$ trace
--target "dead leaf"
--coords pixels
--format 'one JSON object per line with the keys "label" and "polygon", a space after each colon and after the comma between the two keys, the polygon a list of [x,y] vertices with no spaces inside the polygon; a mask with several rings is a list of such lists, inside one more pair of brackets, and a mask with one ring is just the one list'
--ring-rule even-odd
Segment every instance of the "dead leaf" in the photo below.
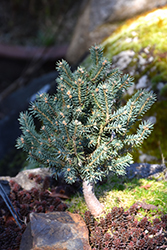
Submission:
{"label": "dead leaf", "polygon": [[138,188],[143,188],[147,190],[151,187],[151,184],[148,184],[144,185]]}

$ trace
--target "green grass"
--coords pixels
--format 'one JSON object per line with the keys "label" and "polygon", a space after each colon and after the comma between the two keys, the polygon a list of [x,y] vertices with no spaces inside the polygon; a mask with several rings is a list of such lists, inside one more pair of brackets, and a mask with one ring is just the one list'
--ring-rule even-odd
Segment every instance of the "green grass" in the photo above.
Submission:
{"label": "green grass", "polygon": [[[110,212],[112,208],[116,206],[118,207],[122,207],[126,210],[132,205],[138,201],[143,202],[157,206],[157,210],[149,210],[140,209],[139,217],[143,217],[146,216],[151,219],[158,217],[163,213],[167,213],[167,181],[157,181],[153,179],[152,180],[148,179],[135,179],[129,180],[123,177],[119,178],[116,176],[109,176],[107,181],[105,184],[96,186],[95,191],[96,195],[100,201],[100,202],[104,204],[106,213]],[[81,193],[77,193],[77,194],[73,196],[71,200],[68,200],[68,204],[69,206],[68,211],[73,213],[77,212],[82,215],[88,210],[85,203],[83,195]]]}

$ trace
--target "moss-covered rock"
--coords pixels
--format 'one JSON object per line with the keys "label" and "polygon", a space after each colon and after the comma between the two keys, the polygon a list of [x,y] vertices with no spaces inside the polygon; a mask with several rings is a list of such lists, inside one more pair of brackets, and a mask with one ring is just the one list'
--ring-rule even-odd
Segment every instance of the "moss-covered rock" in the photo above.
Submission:
{"label": "moss-covered rock", "polygon": [[130,91],[126,97],[127,98],[139,87],[151,88],[158,94],[158,101],[148,113],[145,118],[147,118],[151,116],[156,117],[156,122],[154,130],[148,140],[144,142],[142,147],[134,152],[134,160],[139,163],[140,159],[140,154],[144,154],[155,157],[145,158],[150,160],[150,162],[160,162],[167,158],[167,136],[166,138],[167,130],[167,56],[167,5],[163,8],[155,9],[154,11],[146,13],[129,20],[123,25],[118,28],[115,32],[102,43],[104,49],[104,53],[107,58],[113,62],[113,67],[119,67],[124,73],[128,73],[134,77],[135,87]]}
{"label": "moss-covered rock", "polygon": [[167,159],[167,136],[166,138],[167,130],[167,100],[162,100],[164,101],[157,101],[153,106],[147,113],[145,117],[146,120],[149,117],[156,117],[156,122],[154,126],[154,131],[153,129],[152,133],[148,139],[144,141],[143,145],[142,146],[139,150],[135,150],[133,154],[133,157],[135,162],[139,162],[140,160],[140,155],[142,154],[146,154],[154,157],[146,157],[146,161],[152,163],[160,163]]}
{"label": "moss-covered rock", "polygon": [[133,58],[127,65],[127,66],[123,69],[134,74],[135,80],[138,80],[142,75],[147,74],[152,84],[160,82],[167,82],[167,44],[166,40],[167,34],[167,5],[166,7],[154,10],[154,11],[143,14],[135,18],[128,20],[125,24],[121,26],[109,37],[101,44],[104,48],[104,53],[108,59],[112,60],[114,56],[118,55],[121,52],[130,50],[134,52]]}

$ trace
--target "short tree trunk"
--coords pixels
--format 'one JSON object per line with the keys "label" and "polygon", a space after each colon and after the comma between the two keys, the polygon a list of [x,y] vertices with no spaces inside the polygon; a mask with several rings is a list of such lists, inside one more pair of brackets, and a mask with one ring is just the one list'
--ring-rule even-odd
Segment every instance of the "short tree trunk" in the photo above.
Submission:
{"label": "short tree trunk", "polygon": [[94,190],[94,186],[93,184],[88,182],[89,181],[83,181],[83,192],[86,204],[92,215],[96,217],[100,215],[103,211],[104,207],[98,200],[95,195]]}

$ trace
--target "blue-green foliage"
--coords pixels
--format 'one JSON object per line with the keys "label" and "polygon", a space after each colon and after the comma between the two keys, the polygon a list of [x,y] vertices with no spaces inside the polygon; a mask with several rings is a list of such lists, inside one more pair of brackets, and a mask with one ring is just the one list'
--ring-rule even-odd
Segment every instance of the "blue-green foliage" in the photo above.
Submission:
{"label": "blue-green foliage", "polygon": [[[130,130],[133,124],[140,119],[151,106],[155,102],[156,98],[154,94],[145,90],[138,90],[126,104],[122,105],[122,97],[126,90],[133,84],[132,79],[129,75],[123,75],[117,70],[111,70],[111,64],[103,56],[102,48],[95,46],[90,49],[92,61],[90,73],[84,68],[80,67],[74,72],[72,72],[67,62],[63,60],[57,63],[57,69],[59,73],[57,94],[52,96],[45,94],[38,95],[36,101],[30,104],[29,112],[21,113],[19,119],[23,133],[17,141],[17,148],[21,148],[28,153],[28,159],[33,162],[37,162],[42,166],[54,168],[55,172],[64,172],[67,182],[72,183],[79,177],[84,180],[96,181],[107,175],[109,171],[113,171],[119,174],[123,174],[125,167],[132,163],[132,157],[129,152],[136,146],[140,146],[144,140],[150,135],[153,125],[143,120],[135,134],[129,134]],[[38,131],[35,127],[33,116],[38,118],[42,125]]]}

